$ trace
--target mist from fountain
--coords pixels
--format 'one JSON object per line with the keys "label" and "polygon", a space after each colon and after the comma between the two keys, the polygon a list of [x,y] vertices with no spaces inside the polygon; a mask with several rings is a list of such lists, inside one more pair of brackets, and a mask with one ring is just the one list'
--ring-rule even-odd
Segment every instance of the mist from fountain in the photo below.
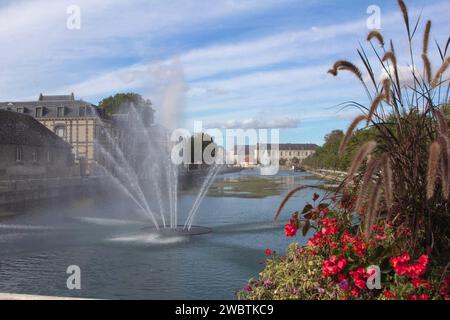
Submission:
{"label": "mist from fountain", "polygon": [[[131,199],[152,223],[155,229],[186,230],[190,231],[196,214],[202,202],[221,167],[217,164],[211,165],[183,225],[179,225],[178,203],[179,173],[179,167],[172,162],[171,155],[171,149],[173,145],[169,138],[169,133],[180,125],[180,116],[183,106],[184,94],[186,87],[182,70],[180,66],[176,64],[170,69],[163,73],[169,77],[164,85],[160,101],[161,107],[161,126],[149,125],[143,121],[140,107],[130,104],[125,106],[127,109],[126,120],[121,122],[129,136],[126,144],[121,143],[119,138],[107,129],[95,138],[96,149],[102,161],[98,161],[98,168],[102,174],[110,177],[112,182]],[[108,122],[98,116],[99,125],[104,128],[109,126]]]}

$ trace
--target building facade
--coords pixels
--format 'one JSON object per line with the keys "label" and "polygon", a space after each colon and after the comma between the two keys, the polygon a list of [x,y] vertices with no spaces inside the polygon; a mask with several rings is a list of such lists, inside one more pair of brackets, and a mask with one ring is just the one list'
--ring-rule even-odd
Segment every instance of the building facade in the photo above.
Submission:
{"label": "building facade", "polygon": [[315,152],[319,145],[313,144],[297,144],[285,143],[287,144],[267,145],[262,146],[258,145],[257,150],[258,159],[262,156],[262,152],[267,150],[269,156],[273,156],[272,152],[277,149],[280,164],[284,166],[297,166],[301,165],[302,161],[309,156],[315,153]]}
{"label": "building facade", "polygon": [[79,175],[79,168],[74,164],[71,145],[66,142],[32,117],[15,112],[0,110],[0,180],[38,179],[68,177]]}
{"label": "building facade", "polygon": [[111,141],[123,142],[123,132],[114,126],[112,118],[107,116],[103,110],[88,102],[76,99],[73,93],[69,95],[46,95],[40,94],[39,98],[35,101],[0,102],[0,110],[16,112],[20,114],[32,116],[54,133],[72,146],[73,155],[75,162],[79,164],[81,169],[82,175],[93,174],[97,165],[104,163],[101,148],[110,148]]}

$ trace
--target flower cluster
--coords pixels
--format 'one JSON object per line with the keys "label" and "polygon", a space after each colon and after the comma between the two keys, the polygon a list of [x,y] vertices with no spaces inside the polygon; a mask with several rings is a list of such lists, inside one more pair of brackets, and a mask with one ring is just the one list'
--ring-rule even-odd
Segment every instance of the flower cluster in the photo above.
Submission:
{"label": "flower cluster", "polygon": [[[311,229],[315,231],[309,238],[306,246],[302,247],[296,244],[288,251],[287,256],[280,256],[268,249],[264,250],[267,257],[265,270],[256,282],[251,282],[242,292],[242,297],[251,297],[257,299],[285,298],[344,299],[405,299],[416,300],[439,299],[450,299],[450,277],[442,279],[442,273],[430,268],[428,255],[421,255],[416,260],[413,252],[398,251],[409,247],[411,231],[400,224],[396,225],[378,220],[370,229],[370,233],[365,233],[365,229],[355,223],[357,217],[347,210],[353,205],[354,199],[349,198],[346,203],[336,206],[344,209],[331,209],[329,205],[320,203],[315,207],[308,203],[302,211],[295,212],[283,229],[287,237],[295,237],[300,229],[305,238]],[[368,281],[380,281],[382,286],[381,290],[368,289]],[[313,200],[315,206],[318,196],[314,195]],[[377,275],[371,272],[382,271]],[[373,265],[380,268],[368,268]]]}
{"label": "flower cluster", "polygon": [[342,257],[338,257],[334,255],[330,257],[330,259],[324,261],[323,264],[322,268],[323,276],[326,277],[333,275],[335,275],[342,271],[347,264],[347,262],[345,258],[341,256]]}
{"label": "flower cluster", "polygon": [[296,235],[299,228],[298,214],[297,212],[292,215],[292,216],[289,223],[285,225],[284,229],[285,231],[285,235],[288,237],[293,237]]}
{"label": "flower cluster", "polygon": [[428,255],[423,255],[419,258],[417,262],[413,264],[407,264],[411,260],[409,253],[405,253],[397,257],[393,257],[389,260],[396,274],[401,275],[405,275],[412,279],[418,279],[421,275],[425,273],[428,262]]}

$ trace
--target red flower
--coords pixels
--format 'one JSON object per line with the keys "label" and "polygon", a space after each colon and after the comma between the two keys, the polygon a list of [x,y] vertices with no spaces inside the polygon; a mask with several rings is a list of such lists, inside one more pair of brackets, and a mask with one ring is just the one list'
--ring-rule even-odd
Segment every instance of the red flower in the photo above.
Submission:
{"label": "red flower", "polygon": [[450,300],[450,276],[447,276],[444,281],[439,291],[439,293],[443,296],[445,300]]}
{"label": "red flower", "polygon": [[347,262],[345,258],[343,257],[338,257],[334,255],[330,257],[330,259],[324,261],[322,267],[322,272],[324,277],[335,275],[342,271],[345,266],[346,266]]}
{"label": "red flower", "polygon": [[410,257],[409,253],[405,253],[398,257],[393,257],[389,260],[391,264],[394,268],[395,273],[399,275],[406,275],[412,279],[416,279],[420,277],[426,271],[426,267],[428,263],[428,256],[423,255],[419,258],[415,264],[408,264]]}
{"label": "red flower", "polygon": [[431,289],[432,286],[431,283],[430,283],[423,279],[417,278],[419,279],[412,279],[411,282],[412,285],[417,288],[421,287],[421,286],[428,290]]}
{"label": "red flower", "polygon": [[356,287],[360,289],[364,289],[366,287],[367,283],[365,279],[367,279],[370,275],[366,272],[364,268],[360,267],[355,270],[349,272],[349,273],[352,277],[354,283]]}
{"label": "red flower", "polygon": [[271,256],[272,254],[272,252],[268,247],[265,251],[265,255],[267,256]]}
{"label": "red flower", "polygon": [[393,293],[389,291],[384,291],[384,293],[383,293],[386,298],[389,299],[396,299],[398,297],[396,293]]}
{"label": "red flower", "polygon": [[295,236],[298,230],[298,228],[290,223],[289,223],[285,225],[284,229],[286,237],[291,237]]}
{"label": "red flower", "polygon": [[350,290],[350,294],[355,298],[358,298],[359,294],[358,290],[354,288],[355,289]]}
{"label": "red flower", "polygon": [[249,292],[253,291],[250,285],[248,284],[247,284],[244,290],[248,292]]}
{"label": "red flower", "polygon": [[425,294],[422,294],[418,296],[416,295],[409,295],[407,298],[407,300],[429,300],[429,296]]}

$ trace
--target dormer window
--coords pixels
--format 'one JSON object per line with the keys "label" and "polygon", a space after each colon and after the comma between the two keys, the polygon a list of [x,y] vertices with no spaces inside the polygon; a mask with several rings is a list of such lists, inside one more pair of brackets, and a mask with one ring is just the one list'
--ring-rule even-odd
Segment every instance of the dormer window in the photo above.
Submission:
{"label": "dormer window", "polygon": [[57,126],[55,129],[56,136],[57,134],[59,137],[64,138],[65,136],[65,131],[66,131],[64,126]]}
{"label": "dormer window", "polygon": [[79,116],[81,117],[86,116],[86,108],[85,106],[81,106],[80,108],[79,106]]}
{"label": "dormer window", "polygon": [[37,107],[35,111],[35,116],[38,117],[42,117],[43,115],[43,108],[41,107]]}
{"label": "dormer window", "polygon": [[57,117],[64,117],[65,115],[65,108],[63,107],[57,107]]}

